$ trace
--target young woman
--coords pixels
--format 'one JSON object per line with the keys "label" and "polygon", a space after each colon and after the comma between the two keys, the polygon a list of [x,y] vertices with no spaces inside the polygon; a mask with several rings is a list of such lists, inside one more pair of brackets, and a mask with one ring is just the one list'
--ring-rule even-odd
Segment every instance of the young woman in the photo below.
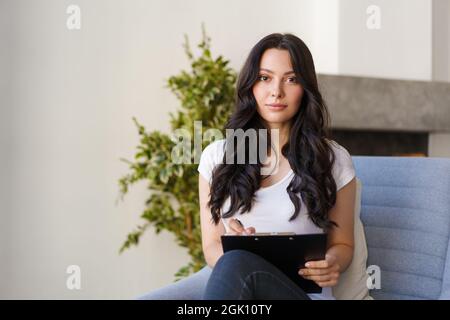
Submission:
{"label": "young woman", "polygon": [[[257,163],[229,163],[225,161],[227,152],[237,153],[238,143],[232,151],[227,148],[227,139],[216,141],[207,146],[202,154],[199,166],[199,188],[203,253],[208,265],[212,270],[203,295],[203,299],[334,299],[331,288],[338,283],[340,274],[346,270],[352,260],[354,244],[354,209],[356,188],[354,167],[349,153],[341,146],[330,139],[328,129],[329,117],[327,108],[319,91],[313,59],[309,50],[302,40],[291,34],[271,34],[260,40],[252,49],[240,73],[237,85],[236,107],[225,129],[267,129],[269,133],[276,129],[279,134],[279,141],[274,149],[269,134],[264,142],[268,145],[266,162],[259,157]],[[298,271],[300,275],[315,282],[324,289],[321,294],[307,294],[272,264],[254,254],[239,249],[223,253],[220,236],[226,233],[240,234],[256,232],[294,232],[298,234],[327,232],[328,236],[326,258],[321,261],[310,261],[305,268]],[[275,161],[278,169],[273,174],[261,175],[262,170],[269,161]],[[247,156],[250,150],[249,141],[244,141]]]}

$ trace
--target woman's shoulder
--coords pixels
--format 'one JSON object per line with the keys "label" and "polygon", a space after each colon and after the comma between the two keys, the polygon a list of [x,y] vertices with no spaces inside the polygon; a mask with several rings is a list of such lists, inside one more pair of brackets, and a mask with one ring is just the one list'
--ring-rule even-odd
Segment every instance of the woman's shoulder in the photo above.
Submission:
{"label": "woman's shoulder", "polygon": [[332,173],[336,183],[337,190],[339,190],[349,182],[356,174],[352,158],[350,154],[347,149],[342,146],[334,140],[327,140],[333,150],[335,155],[335,159],[332,170]]}
{"label": "woman's shoulder", "polygon": [[216,164],[220,162],[223,156],[224,152],[224,148],[226,140],[227,139],[220,139],[212,142],[206,146],[202,152],[202,157],[204,157],[209,159],[214,163],[212,164]]}
{"label": "woman's shoulder", "polygon": [[216,154],[222,150],[223,150],[226,140],[227,139],[218,139],[220,140],[216,140],[207,145],[203,151],[204,152],[209,153]]}
{"label": "woman's shoulder", "polygon": [[328,140],[327,138],[327,140],[333,151],[335,157],[334,166],[337,171],[338,169],[336,168],[347,167],[354,167],[352,157],[348,150],[337,142],[333,140]]}
{"label": "woman's shoulder", "polygon": [[336,156],[336,157],[340,157],[345,156],[345,157],[350,156],[348,150],[337,142],[333,140],[329,139],[325,139],[327,142],[331,147]]}
{"label": "woman's shoulder", "polygon": [[220,163],[222,163],[223,154],[224,150],[223,145],[224,147],[225,138],[220,140],[216,140],[205,147],[201,154],[199,164],[197,169],[203,176],[207,181],[211,181],[212,172],[215,167]]}

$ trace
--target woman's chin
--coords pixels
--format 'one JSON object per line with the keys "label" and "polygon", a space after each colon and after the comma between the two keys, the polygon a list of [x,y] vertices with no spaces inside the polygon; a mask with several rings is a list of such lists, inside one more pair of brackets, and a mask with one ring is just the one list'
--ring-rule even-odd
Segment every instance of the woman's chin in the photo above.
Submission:
{"label": "woman's chin", "polygon": [[263,117],[267,124],[272,125],[277,125],[282,124],[289,121],[290,119],[291,118],[285,115],[265,115],[267,116]]}

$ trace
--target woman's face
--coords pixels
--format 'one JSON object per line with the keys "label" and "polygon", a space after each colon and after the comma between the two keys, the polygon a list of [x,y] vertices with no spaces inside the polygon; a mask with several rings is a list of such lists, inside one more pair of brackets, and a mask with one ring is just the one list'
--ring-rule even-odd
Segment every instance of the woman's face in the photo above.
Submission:
{"label": "woman's face", "polygon": [[[261,59],[258,79],[253,88],[253,93],[257,103],[257,111],[270,128],[278,128],[290,122],[299,109],[303,93],[303,88],[298,82],[296,77],[290,60],[290,56],[287,50],[276,49],[272,48],[265,51]],[[271,104],[281,104],[281,107],[271,106]]]}

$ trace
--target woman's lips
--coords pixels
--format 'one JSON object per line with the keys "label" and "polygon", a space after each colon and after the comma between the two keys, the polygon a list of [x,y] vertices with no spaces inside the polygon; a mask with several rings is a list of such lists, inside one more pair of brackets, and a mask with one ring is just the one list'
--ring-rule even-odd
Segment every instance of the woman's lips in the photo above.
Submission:
{"label": "woman's lips", "polygon": [[268,104],[269,109],[274,110],[282,110],[286,108],[288,106],[285,104]]}

